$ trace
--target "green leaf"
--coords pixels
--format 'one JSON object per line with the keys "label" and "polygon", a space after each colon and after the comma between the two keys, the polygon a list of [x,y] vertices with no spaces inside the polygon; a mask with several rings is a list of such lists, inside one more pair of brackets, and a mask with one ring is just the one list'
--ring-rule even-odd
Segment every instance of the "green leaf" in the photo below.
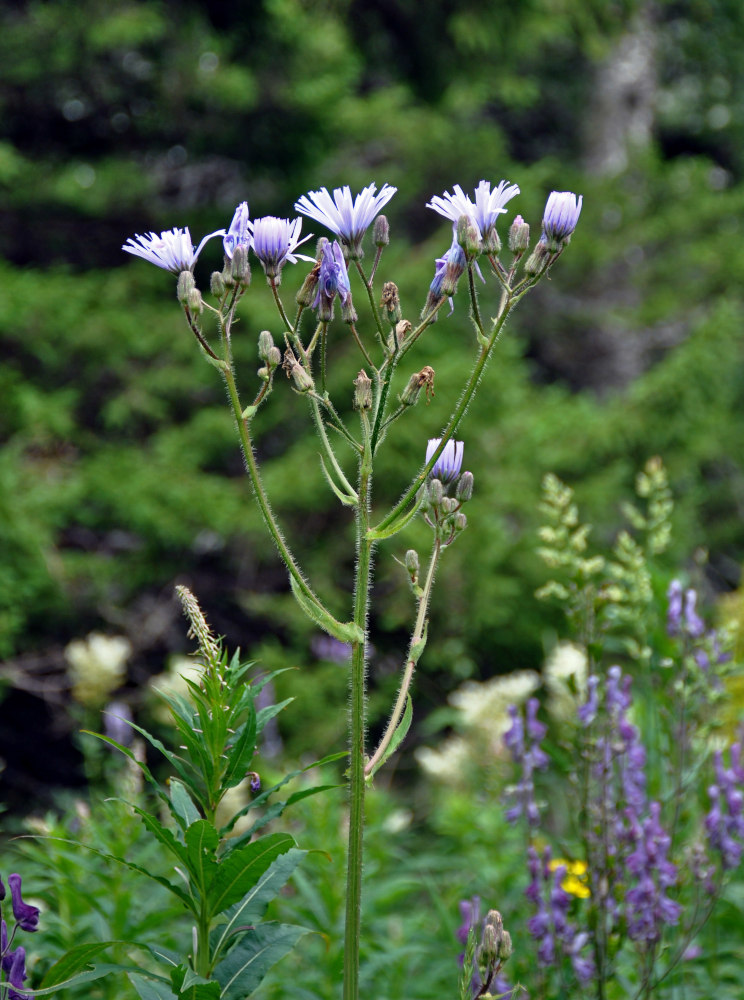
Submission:
{"label": "green leaf", "polygon": [[215,976],[222,986],[222,1000],[242,1000],[256,989],[270,967],[287,954],[308,930],[298,926],[267,923],[257,927],[244,937],[215,969]]}
{"label": "green leaf", "polygon": [[217,869],[217,863],[215,857],[216,850],[219,844],[219,835],[215,827],[205,819],[199,819],[188,828],[185,835],[187,862],[189,869],[202,892],[205,892],[208,885]]}
{"label": "green leaf", "polygon": [[220,984],[215,980],[208,980],[197,974],[187,967],[181,966],[171,972],[171,986],[175,989],[180,1000],[217,1000],[220,996]]}
{"label": "green leaf", "polygon": [[182,862],[187,863],[187,853],[182,844],[177,840],[172,831],[159,822],[155,817],[138,807],[127,803],[138,815],[148,831],[154,835],[158,841],[165,846],[167,850],[176,856],[176,858]]}
{"label": "green leaf", "polygon": [[383,540],[392,537],[408,525],[418,512],[420,505],[420,501],[417,501],[409,511],[398,518],[389,526],[383,529],[370,529],[366,535],[366,540]]}
{"label": "green leaf", "polygon": [[248,707],[249,715],[242,727],[237,741],[229,753],[228,761],[222,781],[222,787],[226,789],[236,786],[245,777],[245,773],[254,757],[257,731],[257,717],[252,697]]}
{"label": "green leaf", "polygon": [[170,797],[173,815],[182,820],[185,827],[189,826],[200,818],[200,814],[183,783],[177,779],[171,778],[169,783],[170,785]]}
{"label": "green leaf", "polygon": [[247,925],[255,924],[262,918],[267,906],[278,894],[307,852],[293,847],[284,854],[277,857],[243,898],[226,912],[227,922],[212,933],[213,955],[219,956],[231,938]]}
{"label": "green leaf", "polygon": [[345,643],[364,642],[364,633],[354,622],[342,623],[337,621],[318,601],[311,598],[301,590],[294,576],[290,575],[290,581],[293,594],[298,603],[307,616],[321,628],[340,641]]}
{"label": "green leaf", "polygon": [[127,975],[141,1000],[177,1000],[176,995],[172,990],[167,982],[146,977],[138,973],[130,973]]}
{"label": "green leaf", "polygon": [[85,969],[95,957],[108,948],[121,942],[113,941],[106,941],[79,945],[69,950],[48,969],[41,982],[40,988],[58,987],[63,983],[67,984],[75,974]]}
{"label": "green leaf", "polygon": [[296,845],[293,838],[287,834],[277,833],[252,842],[240,849],[232,852],[222,860],[208,890],[211,913],[218,914],[242,898],[256,883],[260,877],[277,857]]}
{"label": "green leaf", "polygon": [[407,734],[411,724],[413,712],[410,692],[406,698],[406,707],[403,715],[391,738],[390,742],[383,755],[372,770],[366,776],[365,780],[370,781],[377,772],[396,751]]}

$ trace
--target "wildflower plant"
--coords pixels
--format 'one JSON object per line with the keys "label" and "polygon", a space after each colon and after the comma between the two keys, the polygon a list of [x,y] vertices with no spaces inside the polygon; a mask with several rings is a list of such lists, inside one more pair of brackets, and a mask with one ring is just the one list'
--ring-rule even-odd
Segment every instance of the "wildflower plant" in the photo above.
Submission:
{"label": "wildflower plant", "polygon": [[[207,293],[200,287],[194,267],[203,244],[194,252],[187,229],[133,239],[123,249],[178,274],[176,294],[201,354],[223,379],[258,508],[287,569],[294,598],[311,621],[335,640],[350,647],[349,710],[349,830],[346,905],[344,1000],[358,998],[365,787],[404,739],[412,717],[411,682],[427,641],[427,616],[434,579],[442,554],[468,525],[463,508],[473,495],[473,474],[462,470],[464,444],[455,438],[511,311],[558,259],[578,221],[582,200],[569,204],[566,193],[550,197],[542,225],[551,238],[529,257],[529,226],[519,217],[501,238],[497,229],[519,187],[504,180],[494,186],[484,179],[470,197],[460,187],[431,200],[429,207],[452,222],[453,236],[449,250],[436,260],[434,280],[416,308],[402,304],[396,283],[384,274],[384,251],[390,240],[390,223],[380,212],[396,194],[396,187],[369,185],[356,196],[348,186],[312,191],[298,199],[294,209],[331,234],[320,238],[312,260],[297,250],[310,236],[301,236],[302,220],[268,217],[251,221],[247,201],[238,206],[228,227],[210,236],[222,235],[225,254],[222,270],[212,272]],[[280,367],[309,414],[319,437],[321,467],[334,501],[353,512],[355,523],[355,570],[351,611],[339,614],[318,594],[294,555],[270,503],[254,444],[261,413],[277,386]],[[377,511],[373,497],[374,467],[395,426],[434,385],[435,371],[427,363],[405,371],[416,353],[422,353],[445,301],[454,299],[460,285],[466,286],[473,332],[473,367],[443,429],[433,428],[427,447],[422,440],[422,461],[390,511]],[[399,691],[380,744],[369,752],[366,743],[366,661],[370,643],[369,606],[374,549],[399,534],[419,512],[432,530],[432,549],[425,561],[412,549],[401,559],[415,602],[415,619],[403,665]],[[348,393],[359,418],[354,427],[343,417],[345,402],[331,399],[328,375],[334,308],[358,352],[361,368]],[[249,334],[250,298],[258,293],[251,273],[250,258],[259,260],[278,316],[278,336],[266,330]],[[256,338],[260,363],[257,378],[235,371],[233,337]],[[301,275],[292,308],[283,293],[291,267],[310,259],[312,268]],[[206,978],[209,966],[202,941],[192,973]],[[486,312],[481,310],[476,279],[492,297]],[[200,807],[211,810],[213,787],[200,789]],[[361,326],[356,307],[366,302],[366,327]],[[372,242],[371,263],[365,258],[364,241]],[[399,371],[404,371],[405,387],[396,393]],[[215,679],[229,667],[214,666]]]}

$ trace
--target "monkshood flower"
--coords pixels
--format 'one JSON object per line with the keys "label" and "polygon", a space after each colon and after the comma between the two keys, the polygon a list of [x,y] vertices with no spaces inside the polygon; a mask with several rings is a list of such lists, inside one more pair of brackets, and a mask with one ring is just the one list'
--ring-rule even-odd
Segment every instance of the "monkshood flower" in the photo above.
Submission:
{"label": "monkshood flower", "polygon": [[545,735],[546,727],[536,718],[539,702],[534,697],[527,700],[524,717],[517,705],[510,705],[508,710],[511,721],[511,726],[504,735],[503,741],[520,773],[518,782],[510,790],[510,797],[515,803],[504,813],[508,822],[513,823],[524,816],[530,829],[536,829],[539,824],[539,811],[535,798],[533,775],[535,770],[546,769],[549,760],[540,746],[540,742]]}
{"label": "monkshood flower", "polygon": [[363,255],[361,244],[364,234],[375,218],[396,192],[397,188],[384,183],[378,194],[376,185],[372,182],[353,200],[349,185],[334,189],[333,197],[325,187],[302,196],[295,204],[295,210],[324,225],[334,233],[349,250],[349,256],[353,259],[360,259]]}
{"label": "monkshood flower", "polygon": [[582,206],[583,196],[577,196],[571,192],[562,192],[552,191],[547,200],[542,221],[543,231],[540,241],[548,244],[551,251],[558,252],[567,244],[577,225]]}
{"label": "monkshood flower", "polygon": [[285,263],[295,263],[300,259],[315,263],[315,258],[302,254],[296,253],[297,247],[311,238],[312,233],[300,239],[302,220],[298,218],[292,221],[271,216],[257,219],[249,224],[252,232],[252,245],[254,253],[261,263],[268,279],[278,278]]}
{"label": "monkshood flower", "polygon": [[176,228],[162,232],[159,236],[153,232],[146,235],[137,235],[126,242],[122,247],[124,251],[143,258],[159,267],[177,274],[192,269],[205,244],[215,236],[222,236],[226,233],[223,228],[204,237],[195,251],[188,227],[181,229]]}
{"label": "monkshood flower", "polygon": [[491,191],[491,183],[482,179],[475,191],[475,203],[463,191],[460,185],[455,185],[452,194],[445,191],[442,196],[434,196],[426,206],[452,221],[455,229],[461,216],[467,216],[477,227],[479,236],[487,250],[497,250],[499,245],[495,227],[499,215],[506,212],[505,204],[520,192],[518,185],[503,180]]}
{"label": "monkshood flower", "polygon": [[322,243],[320,270],[315,297],[311,307],[318,310],[318,320],[329,321],[333,318],[333,300],[337,294],[345,307],[351,297],[351,291],[347,268],[342,249],[338,241],[334,240],[331,244],[328,240]]}
{"label": "monkshood flower", "polygon": [[25,949],[20,945],[18,948],[3,955],[2,962],[2,967],[7,977],[7,983],[10,987],[7,994],[9,1000],[27,1000],[27,994],[19,992],[23,988],[23,984],[27,976],[25,966]]}
{"label": "monkshood flower", "polygon": [[705,819],[705,827],[709,846],[720,854],[722,868],[727,871],[738,867],[742,856],[744,835],[744,769],[741,763],[741,745],[738,741],[730,747],[730,767],[725,767],[722,750],[716,751],[714,757],[715,783],[708,788],[708,794],[711,801],[711,807]]}
{"label": "monkshood flower", "polygon": [[665,925],[677,925],[682,907],[667,895],[666,890],[677,884],[677,867],[666,858],[672,840],[660,824],[660,804],[654,801],[649,804],[649,812],[642,822],[636,836],[637,848],[626,858],[625,867],[637,880],[636,885],[627,891],[625,898],[628,935],[631,939],[651,943],[659,941]]}
{"label": "monkshood flower", "polygon": [[19,874],[13,873],[7,878],[11,893],[13,914],[19,927],[24,931],[33,932],[38,931],[39,909],[35,906],[24,902],[21,893],[21,886],[22,880]]}
{"label": "monkshood flower", "polygon": [[234,251],[239,247],[249,248],[251,244],[251,238],[248,203],[243,201],[236,209],[229,228],[223,238],[223,245],[225,254],[229,259],[233,258]]}
{"label": "monkshood flower", "polygon": [[[454,480],[459,476],[462,464],[464,447],[464,442],[450,440],[446,444],[442,452],[436,461],[430,473],[430,478],[437,479],[446,484]],[[440,443],[442,439],[430,439],[427,444],[426,457],[427,465]]]}

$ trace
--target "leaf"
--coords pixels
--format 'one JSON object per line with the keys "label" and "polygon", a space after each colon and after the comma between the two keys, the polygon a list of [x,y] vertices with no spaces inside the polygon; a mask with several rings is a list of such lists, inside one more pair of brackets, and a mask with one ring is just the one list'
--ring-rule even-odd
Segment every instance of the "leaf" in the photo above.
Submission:
{"label": "leaf", "polygon": [[265,923],[256,928],[243,938],[227,956],[215,969],[215,976],[222,986],[222,1000],[243,1000],[255,990],[270,967],[291,950],[297,942],[308,930],[299,926]]}
{"label": "leaf", "polygon": [[256,883],[260,877],[277,857],[296,845],[293,839],[289,834],[277,833],[252,842],[241,849],[233,851],[222,860],[208,889],[208,895],[211,913],[218,914],[242,898]]}
{"label": "leaf", "polygon": [[294,701],[293,696],[278,703],[264,707],[257,714],[257,732],[261,732],[268,721],[278,715],[283,709]]}
{"label": "leaf", "polygon": [[179,1000],[217,1000],[220,996],[220,985],[215,979],[209,980],[197,974],[188,967],[181,965],[171,972],[171,985],[176,992]]}
{"label": "leaf", "polygon": [[67,983],[72,976],[86,968],[95,957],[108,948],[121,942],[113,941],[106,941],[79,945],[69,950],[48,969],[41,982],[40,988],[57,987],[63,983]]}
{"label": "leaf", "polygon": [[390,743],[380,759],[375,766],[365,777],[365,781],[370,781],[377,772],[396,751],[407,734],[411,724],[413,712],[410,692],[406,697],[406,707],[403,715],[391,738]]}
{"label": "leaf", "polygon": [[252,697],[248,706],[249,715],[241,728],[239,738],[229,753],[228,761],[222,781],[222,788],[226,789],[236,786],[245,777],[245,773],[254,756],[257,731],[257,717]]}
{"label": "leaf", "polygon": [[421,502],[417,500],[413,507],[406,513],[397,518],[391,525],[384,529],[374,528],[370,529],[366,535],[366,539],[371,541],[376,540],[382,540],[390,538],[406,527],[418,512]]}
{"label": "leaf", "polygon": [[185,835],[186,849],[188,867],[203,894],[217,869],[217,863],[215,857],[216,850],[219,843],[219,834],[213,825],[205,819],[199,819],[188,828]]}
{"label": "leaf", "polygon": [[246,895],[227,912],[227,922],[212,934],[213,953],[216,957],[222,952],[231,937],[240,932],[241,928],[254,923],[261,919],[269,902],[275,898],[307,852],[296,848],[292,848],[285,853],[276,858]]}
{"label": "leaf", "polygon": [[291,588],[294,596],[300,606],[307,616],[321,628],[344,643],[364,642],[364,633],[354,622],[342,623],[337,621],[317,600],[310,597],[300,589],[299,585],[293,575],[290,575]]}
{"label": "leaf", "polygon": [[200,814],[183,783],[177,779],[171,778],[169,783],[170,785],[170,797],[173,814],[182,820],[184,827],[188,827],[200,818]]}
{"label": "leaf", "polygon": [[153,816],[137,806],[126,803],[137,813],[148,831],[154,835],[176,858],[182,862],[187,863],[187,853],[183,846],[169,829],[162,824]]}
{"label": "leaf", "polygon": [[177,1000],[176,996],[166,981],[155,980],[140,974],[132,972],[127,975],[138,994],[141,1000]]}

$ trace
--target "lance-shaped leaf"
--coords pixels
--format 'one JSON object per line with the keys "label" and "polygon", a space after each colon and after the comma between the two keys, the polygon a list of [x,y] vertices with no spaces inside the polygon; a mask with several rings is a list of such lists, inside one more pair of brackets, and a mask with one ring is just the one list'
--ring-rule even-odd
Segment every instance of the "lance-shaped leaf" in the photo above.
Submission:
{"label": "lance-shaped leaf", "polygon": [[185,835],[187,862],[190,872],[194,878],[201,892],[205,892],[217,869],[217,864],[215,856],[219,841],[219,836],[214,826],[205,819],[199,819],[188,828]]}
{"label": "lance-shaped leaf", "polygon": [[208,890],[210,909],[213,914],[219,913],[244,897],[278,856],[285,853],[296,844],[289,834],[276,833],[252,842],[224,857],[219,865]]}
{"label": "lance-shaped leaf", "polygon": [[215,976],[222,987],[222,1000],[243,1000],[253,992],[260,983],[269,968],[290,951],[296,943],[308,930],[299,926],[266,923],[259,926],[243,937],[223,961],[218,964],[215,970]]}

